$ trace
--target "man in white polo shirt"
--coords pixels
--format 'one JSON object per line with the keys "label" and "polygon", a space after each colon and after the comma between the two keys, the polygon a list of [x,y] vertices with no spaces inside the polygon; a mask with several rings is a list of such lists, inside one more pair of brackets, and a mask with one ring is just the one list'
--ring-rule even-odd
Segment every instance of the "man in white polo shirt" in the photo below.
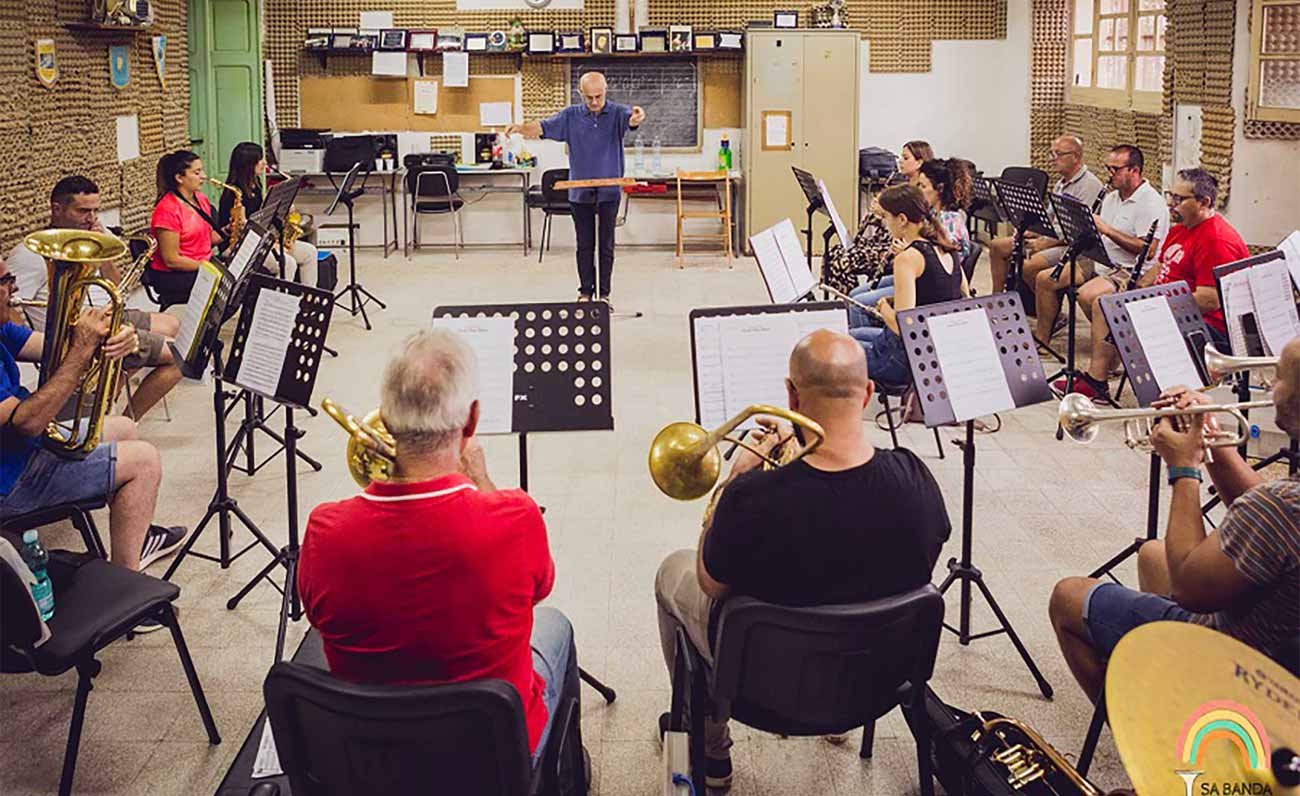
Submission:
{"label": "man in white polo shirt", "polygon": [[[1141,150],[1134,145],[1120,144],[1108,153],[1106,163],[1111,190],[1103,199],[1099,214],[1093,217],[1108,257],[1114,266],[1092,263],[1089,274],[1082,268],[1076,277],[1080,280],[1077,295],[1080,306],[1090,319],[1097,299],[1105,295],[1125,290],[1152,223],[1158,224],[1151,244],[1152,252],[1157,252],[1169,229],[1170,217],[1162,195],[1143,178],[1144,159]],[[1053,280],[1051,270],[1038,273],[1035,285],[1037,309],[1036,336],[1043,341],[1049,340],[1059,311],[1056,292],[1068,285],[1069,275],[1065,273]]]}

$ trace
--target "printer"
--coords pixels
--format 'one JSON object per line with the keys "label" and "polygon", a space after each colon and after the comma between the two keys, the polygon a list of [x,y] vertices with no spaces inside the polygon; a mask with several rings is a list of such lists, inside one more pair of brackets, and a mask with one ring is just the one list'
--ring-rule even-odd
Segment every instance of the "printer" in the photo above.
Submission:
{"label": "printer", "polygon": [[329,129],[285,128],[280,131],[280,171],[289,174],[319,174],[324,172],[324,153],[333,136]]}

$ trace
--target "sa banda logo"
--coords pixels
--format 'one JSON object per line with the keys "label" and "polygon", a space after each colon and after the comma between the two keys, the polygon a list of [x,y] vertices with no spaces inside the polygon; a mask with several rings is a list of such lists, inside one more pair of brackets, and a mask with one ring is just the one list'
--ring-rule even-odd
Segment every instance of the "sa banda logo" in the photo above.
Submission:
{"label": "sa banda logo", "polygon": [[1226,740],[1235,745],[1240,761],[1251,769],[1265,770],[1269,767],[1270,753],[1268,739],[1262,724],[1250,709],[1236,702],[1222,700],[1207,702],[1198,707],[1183,725],[1176,746],[1183,768],[1174,772],[1185,781],[1185,796],[1269,796],[1272,792],[1268,784],[1245,781],[1227,782],[1203,782],[1196,788],[1197,779],[1206,772],[1197,768],[1207,744],[1213,741]]}

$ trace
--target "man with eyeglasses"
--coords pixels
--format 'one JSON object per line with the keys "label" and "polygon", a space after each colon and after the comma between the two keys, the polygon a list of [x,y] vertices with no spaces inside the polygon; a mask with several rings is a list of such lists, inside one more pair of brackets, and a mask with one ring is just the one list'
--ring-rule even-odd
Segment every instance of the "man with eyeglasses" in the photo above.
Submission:
{"label": "man with eyeglasses", "polygon": [[[1172,225],[1161,249],[1158,264],[1147,270],[1139,280],[1138,287],[1183,281],[1193,289],[1193,297],[1203,316],[1211,342],[1222,351],[1228,348],[1227,330],[1213,272],[1214,267],[1249,257],[1249,252],[1241,236],[1216,210],[1217,180],[1203,168],[1180,170],[1173,185],[1164,195]],[[1108,376],[1117,359],[1117,349],[1106,341],[1109,331],[1103,314],[1099,312],[1092,316],[1092,357],[1083,378],[1075,381],[1074,390],[1090,397],[1109,398]],[[1060,391],[1065,385],[1059,380],[1053,385]]]}
{"label": "man with eyeglasses", "polygon": [[[1058,178],[1052,189],[1052,193],[1068,195],[1089,206],[1093,205],[1102,190],[1102,181],[1084,165],[1084,144],[1078,136],[1062,135],[1053,142],[1050,154]],[[1025,245],[1027,258],[1023,264],[1021,278],[1026,285],[1035,286],[1038,273],[1054,268],[1063,258],[1067,250],[1063,241],[1031,234],[1026,235]],[[993,291],[1004,290],[1014,243],[1014,237],[995,238],[990,245],[990,263]],[[1080,260],[1079,271],[1091,268],[1090,264]]]}
{"label": "man with eyeglasses", "polygon": [[[1111,190],[1104,198],[1098,214],[1093,217],[1111,265],[1090,262],[1087,269],[1076,269],[1075,284],[1080,285],[1077,295],[1080,308],[1090,318],[1096,301],[1100,296],[1124,290],[1153,223],[1158,224],[1151,243],[1151,253],[1158,252],[1170,226],[1170,217],[1160,193],[1143,178],[1144,156],[1137,146],[1122,144],[1113,148],[1107,156],[1106,164]],[[1038,273],[1035,285],[1037,311],[1036,334],[1044,342],[1050,337],[1059,314],[1058,291],[1068,288],[1070,276],[1066,268],[1054,280],[1052,270]],[[1096,276],[1085,277],[1083,270],[1091,270]]]}

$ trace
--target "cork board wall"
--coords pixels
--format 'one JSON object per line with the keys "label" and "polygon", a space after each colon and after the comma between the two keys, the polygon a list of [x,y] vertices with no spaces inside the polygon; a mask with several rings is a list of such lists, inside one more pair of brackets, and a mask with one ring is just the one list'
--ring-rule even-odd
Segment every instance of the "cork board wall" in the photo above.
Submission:
{"label": "cork board wall", "polygon": [[467,89],[449,89],[439,84],[438,113],[431,115],[414,114],[413,104],[416,81],[358,75],[332,77],[304,77],[301,83],[302,109],[302,126],[312,128],[326,128],[341,132],[359,132],[367,130],[385,130],[455,132],[480,129],[479,103],[514,101],[514,76],[480,76],[472,78]]}
{"label": "cork board wall", "polygon": [[[1007,0],[847,0],[844,11],[848,25],[871,40],[869,68],[873,71],[929,72],[932,39],[985,39],[1006,37]],[[302,53],[301,45],[308,27],[356,27],[361,11],[378,7],[368,0],[265,0],[265,57],[272,59],[279,125],[288,127],[300,125],[300,80],[311,76],[367,74],[370,59],[355,56],[329,59],[323,69],[316,56]],[[613,24],[614,0],[585,0],[582,10],[456,12],[455,0],[388,0],[382,7],[393,10],[395,26],[406,28],[458,25],[472,32],[506,28],[516,14],[525,26],[543,30],[581,30]],[[703,29],[741,29],[751,20],[771,20],[775,8],[799,8],[803,25],[809,22],[811,3],[782,4],[771,0],[660,0],[649,5],[651,27],[685,23]],[[470,75],[521,73],[524,117],[528,120],[545,118],[567,104],[567,65],[560,59],[530,58],[519,63],[514,56],[477,56],[470,59]],[[739,118],[739,90],[734,111],[719,93],[727,82],[704,70],[705,120]],[[425,68],[429,74],[441,73],[435,57]],[[712,93],[716,101],[712,111],[707,100]]]}
{"label": "cork board wall", "polygon": [[[186,0],[155,0],[155,24],[146,32],[69,31],[64,23],[85,19],[88,5],[80,0],[28,0],[0,3],[0,120],[0,162],[11,165],[0,174],[0,247],[7,251],[25,235],[47,224],[49,192],[57,180],[71,173],[84,174],[99,185],[104,207],[121,206],[123,224],[130,229],[145,224],[155,199],[154,176],[157,159],[165,152],[188,145],[189,84],[188,80]],[[141,157],[123,164],[117,160],[115,117],[128,114],[138,114]],[[54,38],[60,77],[52,89],[39,83],[34,70],[35,42],[37,38]],[[110,85],[108,48],[113,45],[129,46],[130,83],[119,90]],[[151,54],[152,35],[166,35],[166,88],[160,85]]]}

